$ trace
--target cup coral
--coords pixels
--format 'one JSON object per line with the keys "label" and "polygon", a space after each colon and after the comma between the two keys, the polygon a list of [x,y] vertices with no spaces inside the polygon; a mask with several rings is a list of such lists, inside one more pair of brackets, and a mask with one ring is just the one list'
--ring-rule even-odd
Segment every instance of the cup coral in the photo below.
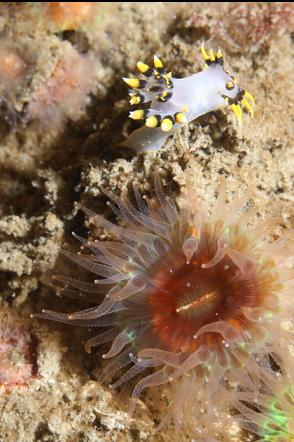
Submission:
{"label": "cup coral", "polygon": [[110,327],[90,340],[85,345],[86,350],[106,342],[113,341],[110,350],[102,356],[107,359],[113,358],[105,370],[105,376],[111,376],[123,368],[129,367],[112,386],[116,388],[140,373],[146,373],[133,389],[130,411],[134,410],[137,399],[145,388],[169,383],[174,393],[167,419],[173,419],[179,424],[190,418],[197,423],[199,398],[206,403],[216,403],[232,397],[228,383],[250,381],[256,390],[265,372],[270,373],[269,355],[277,355],[282,362],[286,351],[287,331],[282,328],[283,320],[291,317],[292,310],[289,281],[294,276],[289,264],[292,231],[286,231],[277,241],[269,242],[269,234],[274,226],[281,223],[281,218],[271,218],[252,228],[252,219],[259,211],[258,207],[245,208],[249,195],[235,198],[227,204],[225,184],[221,181],[217,200],[211,212],[200,200],[191,185],[186,186],[185,206],[179,210],[173,201],[164,194],[158,172],[154,179],[156,198],[151,200],[142,197],[136,185],[134,193],[138,209],[125,197],[119,198],[104,191],[115,203],[109,203],[115,214],[122,218],[123,224],[119,226],[84,208],[91,222],[115,235],[118,241],[86,241],[76,235],[92,253],[79,255],[63,252],[79,265],[100,277],[92,284],[62,276],[55,277],[62,285],[61,292],[79,297],[87,293],[98,304],[86,310],[68,314],[44,310],[38,317],[89,327]]}

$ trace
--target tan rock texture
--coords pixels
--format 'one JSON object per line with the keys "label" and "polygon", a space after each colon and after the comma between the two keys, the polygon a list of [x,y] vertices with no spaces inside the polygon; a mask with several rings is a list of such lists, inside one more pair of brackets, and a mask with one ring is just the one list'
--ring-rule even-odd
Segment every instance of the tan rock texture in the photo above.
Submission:
{"label": "tan rock texture", "polygon": [[[31,319],[30,314],[45,308],[60,311],[74,311],[83,307],[79,301],[58,298],[50,287],[50,274],[55,273],[76,273],[82,271],[63,258],[57,259],[61,246],[77,251],[78,245],[71,235],[72,230],[86,237],[95,234],[75,205],[78,201],[107,217],[111,215],[101,190],[101,185],[117,194],[128,191],[135,180],[148,196],[152,195],[152,173],[157,165],[166,190],[180,205],[187,174],[192,177],[200,196],[210,204],[214,201],[220,175],[226,178],[229,195],[238,190],[254,189],[255,203],[261,206],[261,215],[282,215],[286,227],[293,227],[294,175],[293,123],[294,116],[293,93],[293,6],[289,3],[210,3],[126,2],[109,5],[97,3],[97,19],[77,29],[59,30],[46,19],[41,5],[1,2],[0,7],[0,40],[15,46],[24,59],[27,69],[16,86],[0,91],[0,312],[17,317],[36,338],[37,375],[24,387],[0,391],[0,442],[118,442],[141,441],[172,442],[201,440],[197,430],[183,427],[177,434],[172,426],[157,433],[155,429],[167,406],[165,388],[157,388],[144,393],[135,418],[130,419],[126,413],[130,387],[126,386],[118,393],[99,383],[99,374],[103,365],[101,348],[89,356],[81,345],[92,335],[89,331]],[[128,117],[129,108],[127,90],[120,77],[135,73],[137,60],[150,62],[156,51],[175,76],[185,76],[203,69],[199,48],[204,39],[207,48],[222,48],[226,64],[236,75],[240,84],[254,95],[256,102],[254,119],[245,114],[242,130],[237,125],[232,114],[226,108],[204,116],[182,129],[157,152],[138,155],[115,145],[136,126]],[[91,92],[85,96],[86,105],[74,114],[65,110],[61,126],[46,127],[36,118],[30,120],[27,113],[28,105],[38,87],[51,77],[58,60],[73,51],[91,56],[93,63]],[[253,436],[233,429],[223,430],[223,442],[253,440]]]}

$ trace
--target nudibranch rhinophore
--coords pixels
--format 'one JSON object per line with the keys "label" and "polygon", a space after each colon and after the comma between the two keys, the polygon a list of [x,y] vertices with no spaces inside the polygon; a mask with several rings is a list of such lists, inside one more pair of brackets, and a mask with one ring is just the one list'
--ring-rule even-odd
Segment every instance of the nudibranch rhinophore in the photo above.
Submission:
{"label": "nudibranch rhinophore", "polygon": [[244,114],[241,105],[253,115],[254,98],[250,93],[238,87],[235,79],[224,67],[223,55],[220,49],[215,54],[211,49],[208,55],[202,43],[201,53],[206,65],[206,69],[183,79],[174,78],[171,72],[166,71],[161,60],[154,54],[154,69],[141,61],[136,64],[142,78],[122,78],[130,88],[130,104],[137,107],[130,114],[130,118],[137,120],[144,120],[145,126],[134,131],[125,142],[127,146],[139,152],[159,149],[170,135],[179,127],[192,121],[202,115],[225,106],[229,105],[240,123]]}

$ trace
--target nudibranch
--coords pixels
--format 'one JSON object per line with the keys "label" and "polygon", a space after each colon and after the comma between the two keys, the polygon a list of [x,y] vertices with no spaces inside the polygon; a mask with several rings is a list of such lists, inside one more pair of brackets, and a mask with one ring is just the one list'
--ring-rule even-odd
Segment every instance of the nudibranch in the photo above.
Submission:
{"label": "nudibranch", "polygon": [[243,113],[242,106],[253,116],[254,97],[249,93],[237,86],[235,78],[225,69],[223,55],[220,49],[215,54],[212,49],[207,53],[202,44],[201,53],[206,65],[206,69],[200,72],[181,79],[173,77],[171,72],[166,71],[161,60],[154,54],[154,69],[143,62],[137,62],[137,68],[142,78],[122,78],[130,88],[130,104],[136,108],[130,112],[130,118],[137,120],[144,120],[145,126],[134,131],[123,144],[139,152],[159,149],[170,135],[179,127],[190,122],[204,114],[223,107],[229,105],[240,123],[242,121]]}

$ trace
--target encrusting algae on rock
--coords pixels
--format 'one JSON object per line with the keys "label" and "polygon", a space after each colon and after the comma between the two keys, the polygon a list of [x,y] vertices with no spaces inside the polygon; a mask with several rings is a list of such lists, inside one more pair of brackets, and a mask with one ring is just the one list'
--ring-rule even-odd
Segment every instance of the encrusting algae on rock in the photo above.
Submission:
{"label": "encrusting algae on rock", "polygon": [[26,387],[30,380],[36,377],[37,373],[36,350],[36,342],[29,328],[24,326],[11,315],[5,315],[1,317],[0,324],[0,393],[6,393],[10,391],[14,388],[22,388]]}

